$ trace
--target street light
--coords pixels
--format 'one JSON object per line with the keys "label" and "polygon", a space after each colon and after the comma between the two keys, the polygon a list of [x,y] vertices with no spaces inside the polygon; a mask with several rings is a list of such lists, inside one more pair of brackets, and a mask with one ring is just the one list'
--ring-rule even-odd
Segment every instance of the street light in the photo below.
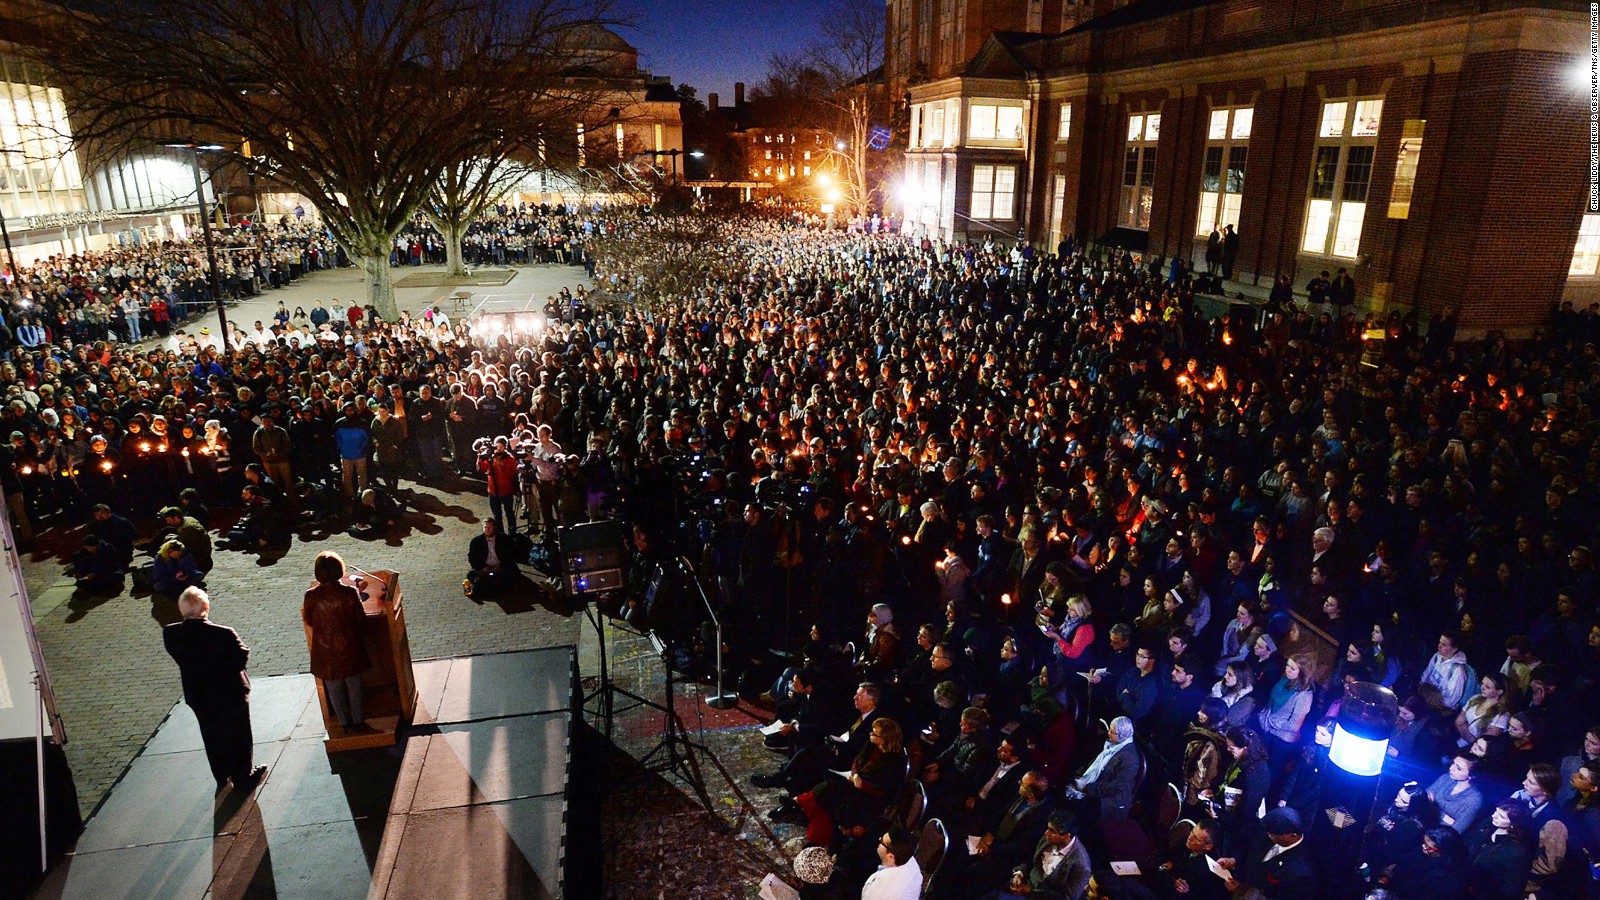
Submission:
{"label": "street light", "polygon": [[190,151],[196,191],[196,199],[209,264],[211,285],[220,327],[221,340],[224,352],[231,350],[219,268],[217,262],[214,240],[203,190],[199,153],[220,151],[225,148],[217,144],[197,144],[192,143],[169,143],[164,146],[176,149],[186,149]]}

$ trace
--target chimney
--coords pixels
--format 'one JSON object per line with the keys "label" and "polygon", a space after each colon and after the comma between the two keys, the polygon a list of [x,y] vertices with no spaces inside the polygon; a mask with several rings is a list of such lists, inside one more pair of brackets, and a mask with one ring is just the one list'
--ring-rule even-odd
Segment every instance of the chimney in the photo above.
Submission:
{"label": "chimney", "polygon": [[742,81],[734,83],[735,109],[742,108],[745,104],[745,85]]}
{"label": "chimney", "polygon": [[710,92],[708,96],[707,104],[709,111],[714,113],[718,111],[719,105],[719,95],[715,92]]}

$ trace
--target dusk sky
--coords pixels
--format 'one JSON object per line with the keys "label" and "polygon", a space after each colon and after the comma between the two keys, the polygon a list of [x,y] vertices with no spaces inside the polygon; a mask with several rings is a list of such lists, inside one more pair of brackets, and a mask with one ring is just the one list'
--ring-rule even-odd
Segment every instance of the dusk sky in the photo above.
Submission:
{"label": "dusk sky", "polygon": [[695,86],[702,101],[712,91],[720,94],[722,104],[732,103],[734,81],[745,81],[748,88],[763,78],[768,57],[775,50],[798,50],[817,38],[818,18],[829,5],[825,0],[631,0],[629,5],[638,11],[635,26],[616,30],[640,51],[640,66],[657,76],[669,76],[675,84],[686,83]]}

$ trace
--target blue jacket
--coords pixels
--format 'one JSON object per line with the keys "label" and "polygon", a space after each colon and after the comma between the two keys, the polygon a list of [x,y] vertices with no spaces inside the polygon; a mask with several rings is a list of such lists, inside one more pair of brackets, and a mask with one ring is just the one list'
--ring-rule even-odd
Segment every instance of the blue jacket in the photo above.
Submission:
{"label": "blue jacket", "polygon": [[365,425],[358,420],[346,417],[339,419],[334,428],[334,440],[342,460],[366,459],[371,446],[370,434]]}

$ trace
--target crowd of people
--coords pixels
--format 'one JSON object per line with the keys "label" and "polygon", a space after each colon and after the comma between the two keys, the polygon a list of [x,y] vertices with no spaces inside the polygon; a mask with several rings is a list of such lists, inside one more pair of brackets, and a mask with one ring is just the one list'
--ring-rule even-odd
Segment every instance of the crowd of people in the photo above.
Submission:
{"label": "crowd of people", "polygon": [[[213,525],[207,502],[240,512],[228,543],[255,551],[289,540],[301,519],[344,515],[375,529],[402,514],[403,480],[484,477],[491,514],[471,552],[474,573],[519,561],[513,533],[615,515],[632,525],[629,589],[638,597],[658,561],[688,554],[725,614],[731,675],[773,707],[774,767],[757,784],[784,793],[774,816],[804,824],[818,896],[913,897],[923,882],[895,817],[913,780],[952,838],[932,891],[1082,896],[1359,896],[1365,889],[1408,900],[1452,888],[1494,898],[1585,896],[1600,835],[1600,737],[1589,696],[1600,670],[1595,547],[1600,475],[1593,420],[1600,370],[1566,330],[1513,346],[1499,335],[1458,343],[1453,315],[1358,320],[1280,298],[1256,314],[1206,316],[1187,278],[1168,279],[1130,256],[836,230],[760,215],[728,217],[696,252],[697,285],[662,296],[645,283],[679,247],[651,259],[648,236],[669,226],[646,211],[499,210],[488,233],[581,235],[604,297],[562,292],[538,328],[513,332],[433,311],[385,323],[370,310],[287,312],[230,350],[184,341],[157,349],[80,341],[69,330],[9,352],[0,475],[32,522],[49,526],[95,519],[91,537],[109,556],[81,570],[100,589],[130,564],[129,529],[161,540],[169,585],[205,577],[181,561]],[[1378,681],[1401,698],[1380,817],[1344,803],[1327,749],[1345,683]],[[1105,871],[1141,827],[1145,842],[1168,848],[1170,831],[1153,827],[1170,783],[1188,835],[1135,880]],[[698,621],[654,622],[692,653],[709,649]]]}
{"label": "crowd of people", "polygon": [[[500,203],[467,225],[461,247],[464,261],[471,266],[522,264],[580,263],[586,243],[604,223],[591,216],[580,216],[575,208],[531,205],[524,202],[516,204]],[[427,218],[420,216],[393,238],[391,266],[442,264],[447,261],[446,238]]]}

